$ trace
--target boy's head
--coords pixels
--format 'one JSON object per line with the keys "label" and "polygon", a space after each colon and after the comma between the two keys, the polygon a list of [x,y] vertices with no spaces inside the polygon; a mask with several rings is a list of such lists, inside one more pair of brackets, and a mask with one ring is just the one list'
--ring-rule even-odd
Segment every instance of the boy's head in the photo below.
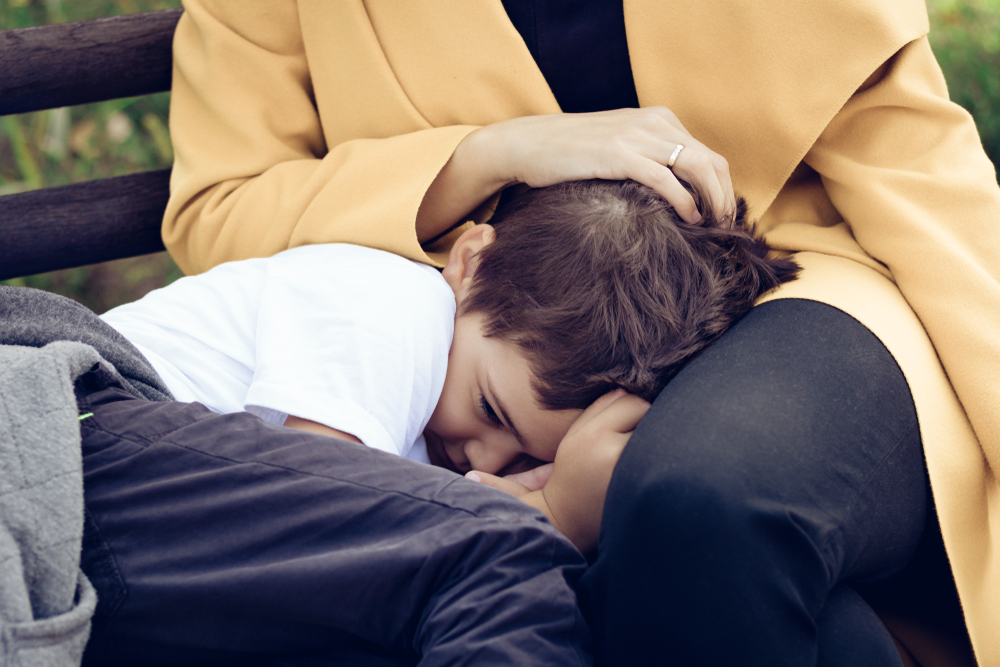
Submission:
{"label": "boy's head", "polygon": [[[454,246],[444,276],[457,294],[458,315],[445,389],[428,427],[428,445],[433,461],[464,471],[471,468],[495,473],[522,459],[550,460],[573,418],[603,394],[620,387],[651,402],[672,376],[751,308],[757,297],[797,275],[798,266],[787,258],[769,258],[766,244],[752,235],[742,200],[732,215],[718,215],[709,209],[707,200],[694,193],[704,218],[697,225],[685,224],[657,193],[633,181],[577,181],[529,191],[498,210],[491,223],[468,230]],[[450,460],[434,461],[444,451]]]}

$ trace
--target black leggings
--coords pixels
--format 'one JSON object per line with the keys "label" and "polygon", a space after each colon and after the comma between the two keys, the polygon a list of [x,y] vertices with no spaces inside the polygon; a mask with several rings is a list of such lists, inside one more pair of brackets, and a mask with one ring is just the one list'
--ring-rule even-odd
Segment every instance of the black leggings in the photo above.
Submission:
{"label": "black leggings", "polygon": [[619,462],[608,491],[598,558],[583,580],[585,603],[595,629],[601,665],[852,665],[902,665],[889,633],[850,584],[884,579],[901,570],[914,555],[924,529],[929,497],[917,419],[907,383],[892,356],[868,329],[841,311],[811,300],[779,300],[757,307],[668,384],[638,428]]}

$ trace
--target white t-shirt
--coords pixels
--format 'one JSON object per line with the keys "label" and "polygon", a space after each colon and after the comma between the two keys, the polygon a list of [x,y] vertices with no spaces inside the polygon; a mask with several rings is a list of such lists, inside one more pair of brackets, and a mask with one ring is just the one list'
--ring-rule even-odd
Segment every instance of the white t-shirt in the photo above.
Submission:
{"label": "white t-shirt", "polygon": [[178,401],[198,401],[219,414],[247,410],[279,425],[291,414],[353,435],[370,447],[428,462],[422,434],[442,391],[454,328],[455,296],[438,271],[388,253],[351,245],[333,244],[298,247],[270,257],[222,264],[201,275],[184,278],[137,301],[108,311],[102,318],[143,352]]}

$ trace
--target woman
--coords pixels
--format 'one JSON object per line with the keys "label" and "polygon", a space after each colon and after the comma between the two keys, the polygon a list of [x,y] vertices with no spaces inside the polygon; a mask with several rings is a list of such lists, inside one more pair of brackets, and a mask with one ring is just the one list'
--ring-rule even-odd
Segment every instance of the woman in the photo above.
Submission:
{"label": "woman", "polygon": [[952,104],[926,40],[927,20],[923,2],[811,3],[808,10],[782,2],[670,3],[654,0],[577,4],[505,2],[331,3],[313,0],[225,3],[191,0],[176,32],[171,127],[177,157],[164,227],[165,243],[185,272],[307,243],[342,241],[371,245],[439,265],[462,219],[484,220],[501,188],[516,181],[533,186],[580,178],[631,178],[655,187],[691,222],[698,216],[676,179],[699,182],[720,205],[732,200],[731,182],[747,199],[770,244],[798,253],[804,276],[778,291],[667,388],[637,431],[614,473],[607,500],[599,555],[584,584],[601,658],[609,665],[677,659],[686,664],[901,664],[892,639],[850,582],[889,577],[914,557],[930,507],[920,448],[972,643],[982,665],[1000,661],[997,569],[988,560],[998,538],[991,468],[999,463],[1000,271],[1000,192],[969,115]]}

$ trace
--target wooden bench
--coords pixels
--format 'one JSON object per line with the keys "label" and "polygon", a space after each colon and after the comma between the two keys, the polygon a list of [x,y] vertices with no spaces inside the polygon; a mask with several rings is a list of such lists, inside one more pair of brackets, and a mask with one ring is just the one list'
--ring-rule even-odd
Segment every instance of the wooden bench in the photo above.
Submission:
{"label": "wooden bench", "polygon": [[[162,92],[170,89],[172,65],[172,35],[183,9],[174,9],[102,19],[3,31],[0,40],[0,116]],[[161,219],[168,198],[169,169],[0,196],[0,280],[156,252],[164,249],[160,234]]]}

